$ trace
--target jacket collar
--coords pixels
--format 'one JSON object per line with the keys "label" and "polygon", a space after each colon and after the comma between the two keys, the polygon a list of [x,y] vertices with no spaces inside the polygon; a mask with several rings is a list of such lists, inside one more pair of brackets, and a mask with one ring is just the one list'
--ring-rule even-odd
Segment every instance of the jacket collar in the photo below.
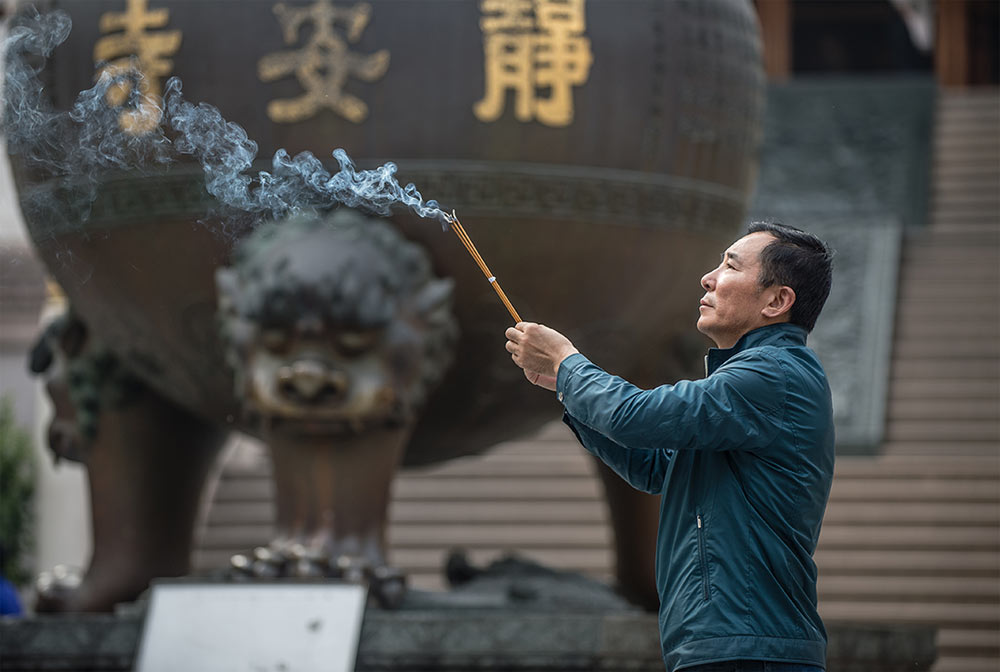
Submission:
{"label": "jacket collar", "polygon": [[706,375],[712,374],[730,358],[734,355],[746,349],[768,345],[788,347],[805,346],[808,332],[802,327],[788,323],[779,323],[758,328],[744,334],[732,348],[725,349],[717,348],[711,348],[706,356]]}

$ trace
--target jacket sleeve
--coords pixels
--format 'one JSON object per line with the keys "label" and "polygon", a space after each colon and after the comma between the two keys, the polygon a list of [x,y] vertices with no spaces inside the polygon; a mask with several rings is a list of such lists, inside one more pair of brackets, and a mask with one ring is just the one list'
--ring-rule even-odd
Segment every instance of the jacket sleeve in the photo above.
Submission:
{"label": "jacket sleeve", "polygon": [[779,431],[785,406],[787,389],[784,372],[779,362],[761,349],[753,349],[734,356],[709,377],[695,381],[681,381],[674,385],[664,385],[651,390],[643,390],[620,378],[604,371],[577,353],[568,358],[560,366],[557,381],[557,393],[568,414],[579,422],[629,450],[684,450],[701,449],[720,450],[755,449],[769,444]]}
{"label": "jacket sleeve", "polygon": [[669,462],[673,455],[672,451],[661,450],[653,451],[648,450],[632,451],[618,444],[596,431],[577,421],[567,413],[563,418],[563,422],[569,426],[585,449],[603,462],[635,489],[651,494],[661,494]]}

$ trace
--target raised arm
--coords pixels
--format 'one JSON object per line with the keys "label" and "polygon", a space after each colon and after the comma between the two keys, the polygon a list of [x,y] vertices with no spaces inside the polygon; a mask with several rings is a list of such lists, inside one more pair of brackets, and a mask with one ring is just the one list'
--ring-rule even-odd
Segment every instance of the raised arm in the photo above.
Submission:
{"label": "raised arm", "polygon": [[750,449],[769,444],[778,431],[785,404],[786,385],[780,364],[771,357],[757,352],[737,355],[708,378],[696,381],[681,381],[674,385],[664,385],[651,390],[643,390],[620,378],[604,371],[578,353],[568,357],[560,365],[557,380],[558,398],[574,419],[619,444],[633,450]]}
{"label": "raised arm", "polygon": [[585,449],[603,462],[635,489],[651,494],[661,494],[668,467],[674,453],[666,450],[631,450],[617,443],[573,418],[567,412],[562,420],[569,426]]}

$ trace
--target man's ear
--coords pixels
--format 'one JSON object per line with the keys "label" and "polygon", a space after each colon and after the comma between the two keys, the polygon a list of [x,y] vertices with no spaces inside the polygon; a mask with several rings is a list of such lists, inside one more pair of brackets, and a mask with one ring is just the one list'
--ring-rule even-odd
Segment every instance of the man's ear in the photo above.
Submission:
{"label": "man's ear", "polygon": [[766,304],[762,310],[762,315],[769,319],[777,318],[787,314],[791,309],[795,301],[796,297],[794,290],[790,287],[786,286],[779,286],[773,290],[771,300]]}

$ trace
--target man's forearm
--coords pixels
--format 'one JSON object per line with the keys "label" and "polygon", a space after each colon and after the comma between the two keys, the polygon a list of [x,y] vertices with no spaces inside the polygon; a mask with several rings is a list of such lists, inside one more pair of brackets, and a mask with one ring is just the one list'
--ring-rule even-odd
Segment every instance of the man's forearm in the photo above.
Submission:
{"label": "man's forearm", "polygon": [[669,451],[632,450],[615,442],[577,420],[567,413],[563,416],[563,422],[568,425],[584,448],[603,462],[635,489],[651,494],[660,494],[668,465],[673,453]]}

